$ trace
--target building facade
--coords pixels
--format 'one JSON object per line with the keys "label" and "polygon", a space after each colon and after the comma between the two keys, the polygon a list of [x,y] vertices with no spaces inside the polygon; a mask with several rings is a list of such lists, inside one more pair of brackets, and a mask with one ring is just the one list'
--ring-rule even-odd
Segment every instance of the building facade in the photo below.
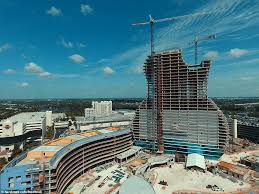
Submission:
{"label": "building facade", "polygon": [[46,111],[46,125],[47,127],[51,127],[53,125],[52,120],[52,111]]}
{"label": "building facade", "polygon": [[189,66],[183,61],[181,50],[174,50],[149,56],[145,63],[144,68],[145,74],[147,81],[147,97],[137,110],[133,123],[133,128],[135,144],[156,151],[171,153],[177,152],[186,154],[193,153],[198,153],[208,157],[218,157],[223,153],[225,145],[228,145],[229,135],[229,128],[225,117],[222,112],[212,100],[208,98],[207,91],[207,82],[210,65],[210,60],[202,61],[200,65]]}
{"label": "building facade", "polygon": [[0,122],[0,151],[8,150],[12,150],[13,149],[15,144],[21,147],[23,146],[23,143],[33,141],[41,141],[42,139],[42,135],[46,128],[46,113],[44,112],[25,112],[13,116],[7,119]]}
{"label": "building facade", "polygon": [[259,126],[255,125],[257,124],[246,122],[241,121],[243,120],[239,120],[235,118],[234,119],[230,117],[229,119],[228,117],[228,123],[231,133],[230,133],[233,138],[239,138],[246,139],[253,142],[258,144],[259,142]]}
{"label": "building facade", "polygon": [[253,142],[258,144],[259,142],[259,127],[257,126],[255,126],[243,124],[239,123],[241,124],[237,124],[237,134],[238,138],[247,139]]}
{"label": "building facade", "polygon": [[85,118],[98,117],[108,116],[112,114],[112,101],[100,101],[102,102],[93,101],[92,104],[92,108],[86,108],[85,111]]}
{"label": "building facade", "polygon": [[133,143],[132,138],[132,131],[128,128],[122,128],[118,129],[110,128],[89,131],[61,138],[49,142],[17,157],[8,164],[0,173],[0,188],[5,191],[40,191],[43,193],[54,193],[63,194],[71,183],[77,178],[91,169],[99,165],[115,160],[116,156],[130,149]]}

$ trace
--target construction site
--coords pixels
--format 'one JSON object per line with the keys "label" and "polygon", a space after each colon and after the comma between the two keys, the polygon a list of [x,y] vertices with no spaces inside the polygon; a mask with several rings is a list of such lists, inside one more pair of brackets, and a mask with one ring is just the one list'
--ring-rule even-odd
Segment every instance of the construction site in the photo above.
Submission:
{"label": "construction site", "polygon": [[[232,194],[241,193],[239,194],[259,191],[259,181],[258,172],[240,163],[241,159],[253,154],[254,158],[257,153],[259,158],[259,151],[247,152],[243,152],[233,155],[224,154],[219,161],[213,160],[207,160],[197,154],[189,155],[184,162],[179,162],[175,161],[175,155],[168,154],[162,155],[157,155],[145,150],[141,149],[138,153],[126,161],[119,163],[114,161],[97,167],[89,171],[77,179],[67,188],[66,193],[83,193],[81,194],[87,193],[124,194],[137,194],[141,189],[141,193],[146,194],[152,193],[159,194],[166,193],[170,194],[175,193],[202,193],[206,194],[215,193],[234,193]],[[128,182],[134,181],[133,176],[143,180],[137,182],[132,185]],[[153,191],[151,192],[151,187]]]}
{"label": "construction site", "polygon": [[[197,53],[198,42],[215,38],[214,35],[194,39],[195,51],[195,65],[188,65],[183,58],[183,50],[177,49],[154,53],[154,24],[159,22],[172,21],[178,18],[168,18],[156,20],[150,16],[150,21],[133,25],[151,25],[151,53],[146,59],[143,67],[147,82],[147,96],[136,111],[131,128],[127,127],[116,126],[87,130],[53,140],[46,143],[17,157],[5,166],[1,172],[1,189],[8,191],[37,191],[45,193],[72,194],[163,194],[193,193],[210,194],[214,193],[231,194],[259,193],[259,146],[251,141],[236,138],[236,130],[231,129],[224,114],[216,104],[208,96],[208,79],[211,61],[207,59],[198,64]],[[88,115],[93,109],[87,109]]]}

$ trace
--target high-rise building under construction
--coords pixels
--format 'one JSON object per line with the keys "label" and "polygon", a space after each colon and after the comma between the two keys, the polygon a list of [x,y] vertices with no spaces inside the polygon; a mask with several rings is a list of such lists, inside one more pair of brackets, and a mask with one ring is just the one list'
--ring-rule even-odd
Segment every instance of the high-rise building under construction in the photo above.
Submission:
{"label": "high-rise building under construction", "polygon": [[147,97],[138,108],[133,123],[133,128],[135,144],[153,150],[168,153],[181,153],[185,154],[192,153],[199,153],[208,158],[212,158],[220,156],[224,152],[224,147],[228,144],[229,130],[226,118],[222,112],[212,100],[208,98],[207,91],[207,81],[211,62],[208,60],[202,61],[200,65],[187,65],[183,60],[181,50],[174,50],[160,53],[149,56],[144,65],[144,70],[147,81]]}

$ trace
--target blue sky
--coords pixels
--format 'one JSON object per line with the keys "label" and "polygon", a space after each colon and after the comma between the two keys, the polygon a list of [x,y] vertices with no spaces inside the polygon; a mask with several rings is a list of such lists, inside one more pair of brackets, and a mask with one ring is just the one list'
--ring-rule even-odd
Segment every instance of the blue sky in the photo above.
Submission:
{"label": "blue sky", "polygon": [[189,16],[174,22],[166,22],[155,25],[155,49],[159,51],[176,48],[182,48],[185,61],[191,64],[195,61],[193,47],[188,44],[196,35],[200,37],[216,33],[218,39],[202,42],[199,47],[199,60],[209,58],[213,60],[209,81],[209,96],[259,96],[259,1],[251,0],[167,0],[160,1],[150,0],[132,0],[124,1],[114,0],[62,1],[54,0],[38,1],[0,0],[0,85],[1,89],[0,98],[81,98],[104,97],[144,97],[146,93],[146,82],[142,70],[143,63],[149,52],[149,26],[132,27],[131,23],[149,20],[147,15],[152,14],[154,18],[161,18],[178,16],[188,14]]}

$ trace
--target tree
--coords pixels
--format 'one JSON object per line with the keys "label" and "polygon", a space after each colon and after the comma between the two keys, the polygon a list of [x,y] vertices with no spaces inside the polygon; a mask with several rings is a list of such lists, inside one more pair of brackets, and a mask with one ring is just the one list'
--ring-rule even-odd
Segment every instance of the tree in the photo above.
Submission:
{"label": "tree", "polygon": [[49,139],[49,140],[53,139],[54,134],[54,130],[53,129],[49,129],[47,130],[46,130],[44,139]]}
{"label": "tree", "polygon": [[5,159],[7,158],[2,157],[4,158],[0,158],[0,170],[9,162]]}
{"label": "tree", "polygon": [[14,150],[13,148],[12,153],[10,159],[11,160],[17,156],[21,153],[22,153],[22,149],[19,149],[21,148],[17,145],[14,145]]}

